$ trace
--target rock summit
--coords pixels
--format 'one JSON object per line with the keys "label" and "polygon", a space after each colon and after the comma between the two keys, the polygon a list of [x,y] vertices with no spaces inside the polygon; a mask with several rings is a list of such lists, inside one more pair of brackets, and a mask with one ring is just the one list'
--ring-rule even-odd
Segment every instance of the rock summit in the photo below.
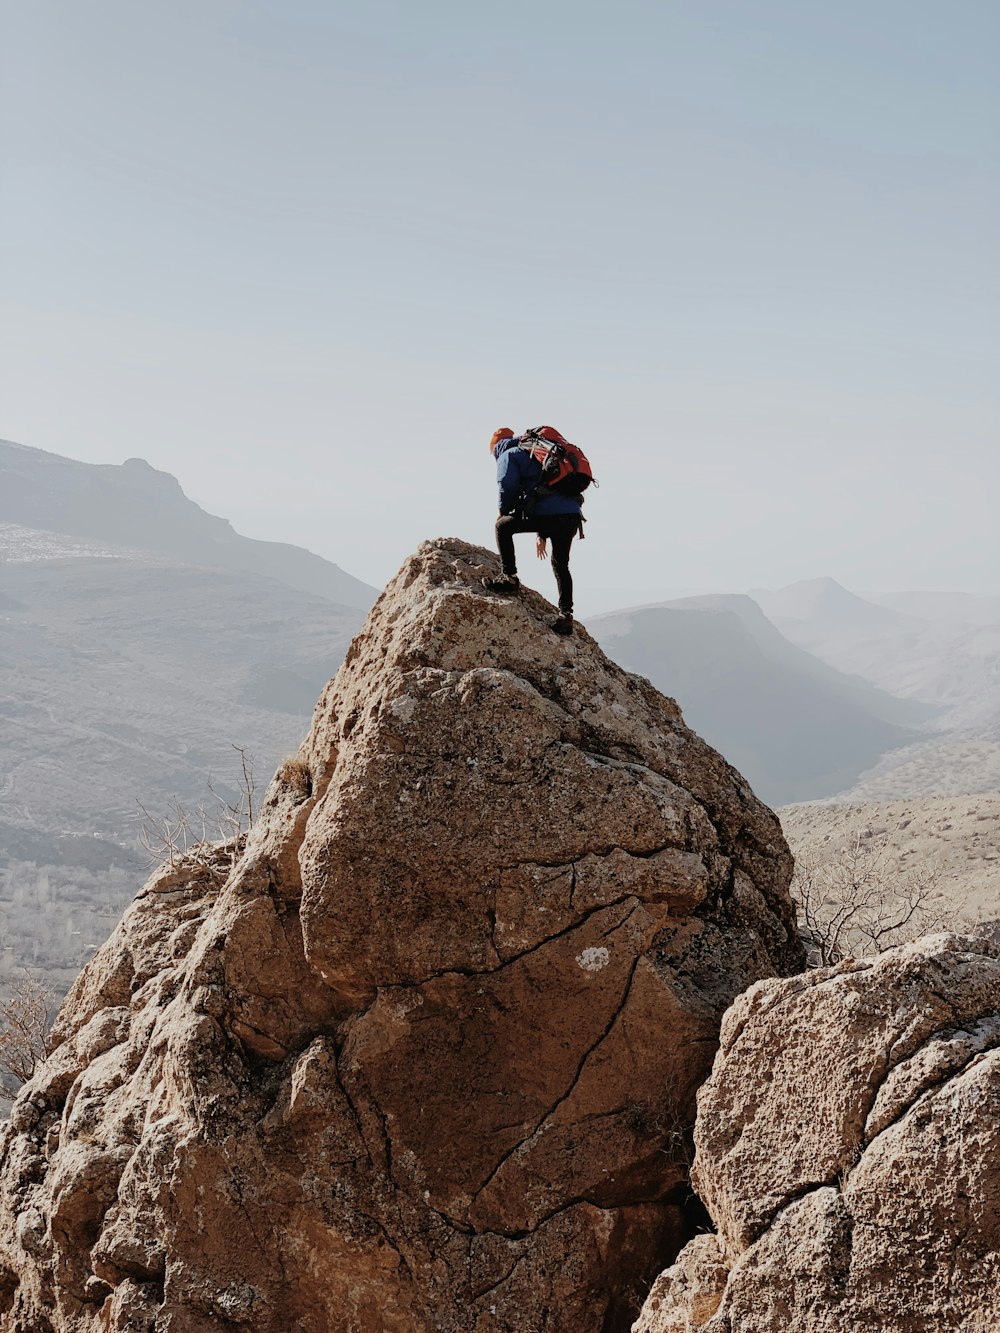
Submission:
{"label": "rock summit", "polygon": [[724,759],[687,728],[675,703],[609,661],[584,631],[567,640],[550,632],[551,607],[533,592],[502,601],[479,586],[496,558],[455,539],[425,543],[388,586],[322,697],[299,756],[281,766],[246,843],[199,851],[156,872],[66,999],[57,1022],[58,1047],[15,1102],[0,1160],[0,1325],[10,1333],[197,1333],[235,1329],[266,1333],[521,1333],[627,1329],[651,1280],[684,1241],[687,1143],[696,1090],[711,1068],[723,1012],[752,981],[802,966],[787,889],[792,863],[777,821]]}

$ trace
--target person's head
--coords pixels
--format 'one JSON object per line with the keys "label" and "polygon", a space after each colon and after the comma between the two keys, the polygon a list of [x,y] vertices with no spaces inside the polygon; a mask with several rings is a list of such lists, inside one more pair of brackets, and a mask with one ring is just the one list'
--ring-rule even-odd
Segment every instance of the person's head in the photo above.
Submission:
{"label": "person's head", "polygon": [[513,430],[508,427],[501,427],[494,431],[489,444],[490,453],[494,455],[497,445],[501,440],[513,438],[514,434]]}

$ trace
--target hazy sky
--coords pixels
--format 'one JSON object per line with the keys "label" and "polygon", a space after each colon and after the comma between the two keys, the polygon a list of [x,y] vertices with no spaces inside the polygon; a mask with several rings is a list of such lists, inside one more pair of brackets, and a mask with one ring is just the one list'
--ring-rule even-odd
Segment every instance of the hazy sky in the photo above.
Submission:
{"label": "hazy sky", "polygon": [[998,349],[1000,342],[1000,7],[992,0],[615,0],[509,0],[497,6],[454,0],[41,0],[0,2],[0,436],[93,462],[140,456],[178,476],[189,495],[251,536],[300,542],[378,584],[423,537],[447,533],[491,543],[496,496],[486,442],[494,426],[552,423],[588,450],[603,486],[588,501],[588,538],[574,560],[581,581],[597,587],[730,591],[829,573],[853,588],[953,587],[1000,592]]}

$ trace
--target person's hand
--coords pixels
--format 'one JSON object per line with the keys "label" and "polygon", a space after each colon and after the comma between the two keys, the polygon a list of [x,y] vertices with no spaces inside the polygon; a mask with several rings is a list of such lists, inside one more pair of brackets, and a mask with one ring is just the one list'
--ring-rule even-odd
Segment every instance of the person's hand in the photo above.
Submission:
{"label": "person's hand", "polygon": [[539,560],[545,560],[547,557],[547,550],[546,537],[538,536],[536,540],[536,554]]}

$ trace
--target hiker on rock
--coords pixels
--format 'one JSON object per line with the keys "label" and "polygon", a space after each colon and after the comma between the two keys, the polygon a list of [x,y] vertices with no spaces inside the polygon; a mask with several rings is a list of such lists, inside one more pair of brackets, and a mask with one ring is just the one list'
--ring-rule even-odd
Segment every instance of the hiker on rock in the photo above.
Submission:
{"label": "hiker on rock", "polygon": [[496,460],[499,491],[499,516],[496,523],[496,539],[502,567],[501,577],[481,580],[488,590],[502,594],[516,594],[519,590],[513,535],[528,532],[537,533],[536,552],[540,560],[546,557],[546,541],[552,541],[551,562],[557,585],[559,616],[551,626],[559,635],[573,634],[573,586],[569,566],[570,548],[577,533],[583,538],[582,491],[593,481],[589,465],[581,450],[570,444],[553,427],[537,427],[518,437],[507,426],[494,431],[489,447]]}

